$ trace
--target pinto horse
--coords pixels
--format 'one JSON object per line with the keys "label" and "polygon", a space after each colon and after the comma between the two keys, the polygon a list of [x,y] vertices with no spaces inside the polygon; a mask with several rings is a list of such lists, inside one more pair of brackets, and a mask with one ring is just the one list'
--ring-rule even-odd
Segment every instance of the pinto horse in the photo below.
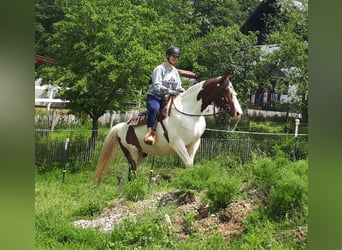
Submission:
{"label": "pinto horse", "polygon": [[146,132],[146,125],[131,126],[126,122],[119,123],[111,128],[105,140],[98,162],[95,172],[95,181],[99,183],[103,174],[108,171],[112,160],[116,153],[119,144],[129,164],[129,173],[136,170],[147,155],[160,156],[176,153],[184,163],[186,167],[192,166],[195,156],[200,144],[200,138],[205,130],[206,124],[204,116],[204,110],[212,103],[216,106],[227,112],[235,119],[239,119],[242,114],[242,110],[235,91],[231,82],[233,75],[227,75],[203,81],[197,84],[192,86],[182,93],[176,96],[171,104],[169,116],[165,118],[162,122],[158,122],[156,129],[156,143],[152,145],[145,144],[143,139]]}

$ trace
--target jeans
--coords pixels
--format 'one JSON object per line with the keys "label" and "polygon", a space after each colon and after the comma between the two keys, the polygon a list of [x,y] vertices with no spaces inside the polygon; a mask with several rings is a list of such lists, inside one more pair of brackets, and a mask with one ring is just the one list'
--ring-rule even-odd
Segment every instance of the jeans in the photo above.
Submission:
{"label": "jeans", "polygon": [[147,128],[152,128],[157,117],[157,114],[160,108],[162,102],[162,98],[159,98],[151,95],[147,95],[146,101],[146,105],[149,113],[148,112],[147,124]]}

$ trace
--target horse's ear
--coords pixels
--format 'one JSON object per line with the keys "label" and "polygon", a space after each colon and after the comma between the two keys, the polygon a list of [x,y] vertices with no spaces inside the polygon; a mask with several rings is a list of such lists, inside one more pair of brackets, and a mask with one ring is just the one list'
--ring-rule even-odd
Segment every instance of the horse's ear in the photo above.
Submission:
{"label": "horse's ear", "polygon": [[231,82],[235,77],[233,74],[228,74],[227,77]]}

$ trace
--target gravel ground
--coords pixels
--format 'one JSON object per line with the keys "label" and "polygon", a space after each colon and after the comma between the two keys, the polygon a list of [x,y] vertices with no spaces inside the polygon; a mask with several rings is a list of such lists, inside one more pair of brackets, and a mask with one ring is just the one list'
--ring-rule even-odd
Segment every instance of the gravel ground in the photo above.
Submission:
{"label": "gravel ground", "polygon": [[[167,213],[165,216],[167,223],[171,225],[170,234],[177,234],[177,238],[181,240],[185,239],[189,233],[196,233],[202,238],[209,237],[215,233],[221,235],[226,238],[240,234],[244,228],[244,220],[249,212],[257,206],[251,201],[243,200],[229,204],[225,209],[217,213],[210,214],[207,205],[202,204],[200,196],[195,196],[189,193],[183,193],[179,191],[170,191],[166,192],[161,192],[154,194],[152,198],[136,202],[129,206],[125,205],[123,200],[115,200],[112,205],[106,208],[98,218],[91,220],[79,220],[72,223],[76,226],[86,228],[97,228],[102,232],[110,232],[127,217],[133,219],[139,214],[147,209],[150,211],[174,202],[178,207],[178,213],[170,217]],[[190,213],[194,213],[194,219],[190,228],[184,219]]]}

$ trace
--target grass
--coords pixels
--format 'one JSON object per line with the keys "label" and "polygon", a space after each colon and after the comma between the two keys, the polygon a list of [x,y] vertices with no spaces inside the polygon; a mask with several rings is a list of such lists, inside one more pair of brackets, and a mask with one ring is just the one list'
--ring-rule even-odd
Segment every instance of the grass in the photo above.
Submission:
{"label": "grass", "polygon": [[115,189],[108,184],[110,183],[96,187],[91,183],[92,171],[88,170],[75,174],[66,174],[66,178],[64,183],[62,183],[62,171],[55,170],[45,174],[36,174],[35,193],[36,229],[36,249],[69,249],[84,248],[88,247],[96,249],[105,249],[104,242],[107,242],[107,237],[96,230],[86,230],[74,227],[71,223],[78,219],[84,219],[91,218],[101,213],[103,207],[107,206],[116,195]]}
{"label": "grass", "polygon": [[[256,159],[250,164],[243,165],[230,159],[205,161],[189,169],[184,169],[172,166],[155,169],[155,172],[171,175],[171,182],[163,181],[158,184],[148,184],[149,164],[142,164],[132,185],[127,183],[119,191],[117,175],[105,175],[100,186],[96,186],[92,183],[93,165],[76,173],[66,173],[65,183],[62,183],[62,170],[59,169],[44,173],[35,172],[35,217],[36,249],[167,249],[307,249],[307,237],[301,238],[296,237],[299,230],[307,231],[307,206],[306,193],[307,189],[303,189],[300,194],[292,193],[292,187],[297,189],[296,185],[285,185],[282,176],[290,176],[292,180],[299,180],[296,176],[307,177],[307,161],[291,162],[285,159],[282,154],[278,154],[275,159]],[[127,219],[112,232],[102,233],[97,229],[84,229],[76,227],[72,224],[75,220],[97,218],[104,208],[112,204],[114,199],[119,198],[126,200],[128,204],[137,200],[147,198],[155,192],[179,188],[196,192],[206,192],[208,185],[214,185],[208,198],[220,201],[225,192],[217,192],[219,185],[224,186],[224,183],[215,182],[221,178],[228,181],[232,179],[237,180],[241,183],[251,183],[251,187],[258,190],[255,200],[259,203],[258,208],[250,212],[245,222],[245,231],[237,237],[227,239],[215,234],[203,239],[191,230],[191,224],[194,219],[193,214],[183,215],[183,220],[189,224],[189,233],[184,240],[178,240],[176,232],[170,231],[169,225],[165,222],[165,214],[172,216],[176,213],[175,205],[170,205],[159,208],[154,211],[146,211],[138,216],[135,220]],[[280,204],[283,208],[294,209],[291,204],[281,202],[283,193],[297,197],[295,205],[300,203],[302,209],[306,212],[302,214],[282,213],[280,218],[275,219],[273,213],[270,217],[266,205],[272,206]],[[246,199],[249,188],[242,192],[235,189],[229,193],[235,199]],[[276,204],[268,203],[263,198],[270,195],[274,195]],[[272,187],[277,186],[286,190],[275,195]],[[275,175],[271,170],[279,171],[281,175]]]}

